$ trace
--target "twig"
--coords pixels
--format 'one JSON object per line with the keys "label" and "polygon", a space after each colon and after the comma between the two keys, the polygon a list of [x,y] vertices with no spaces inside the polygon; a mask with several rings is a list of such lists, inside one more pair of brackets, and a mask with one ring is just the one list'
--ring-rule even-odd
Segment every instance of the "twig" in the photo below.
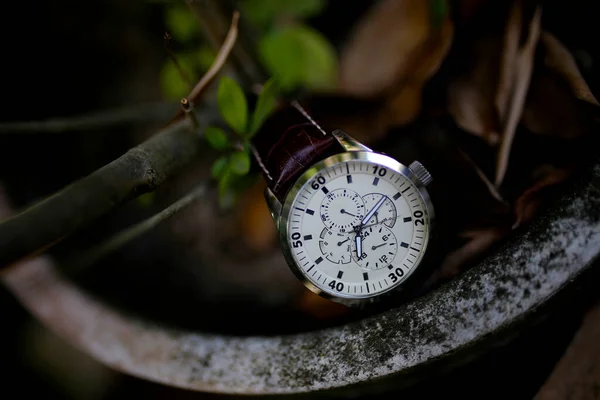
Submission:
{"label": "twig", "polygon": [[168,54],[175,66],[179,73],[183,79],[188,85],[188,87],[191,87],[192,81],[182,67],[173,51],[171,47],[171,40],[172,38],[169,32],[165,32],[164,36],[165,46]]}
{"label": "twig", "polygon": [[183,120],[168,126],[156,135],[90,175],[68,186],[59,192],[0,224],[0,270],[5,267],[24,257],[41,252],[58,242],[65,237],[125,202],[147,192],[152,191],[184,165],[196,157],[202,144],[197,135],[191,135],[188,120]]}
{"label": "twig", "polygon": [[192,90],[187,97],[190,102],[194,103],[198,97],[212,81],[217,74],[222,68],[236,42],[238,31],[239,12],[235,11],[233,14],[232,20],[229,31],[213,63],[209,69]]}
{"label": "twig", "polygon": [[[189,162],[199,153],[200,143],[197,135],[190,134],[190,130],[194,131],[189,119],[172,122],[163,131],[87,177],[69,186],[52,196],[0,224],[0,270],[25,257],[41,253],[75,231],[112,210],[121,204],[144,193],[152,191],[181,167]],[[233,17],[230,31],[217,58],[209,70],[192,91],[188,99],[195,100],[206,88],[224,64],[237,36],[237,23],[239,15],[236,11]]]}
{"label": "twig", "polygon": [[173,115],[177,110],[179,104],[173,103],[157,102],[103,111],[75,117],[63,118],[56,118],[40,121],[15,122],[3,123],[0,124],[0,134],[21,134],[44,133],[61,133],[66,132],[96,130],[113,126],[147,122],[163,122]]}
{"label": "twig", "polygon": [[94,264],[101,259],[157,226],[159,224],[167,219],[193,202],[201,198],[206,192],[207,184],[201,184],[186,195],[165,209],[151,217],[116,234],[104,242],[88,251],[84,255],[77,257],[72,261],[67,263],[66,267],[70,273],[75,269],[79,270],[84,269]]}
{"label": "twig", "polygon": [[[184,0],[197,18],[208,42],[217,47],[225,33],[225,28],[227,25],[228,15],[235,11],[230,2],[224,2],[216,0]],[[249,88],[258,83],[266,81],[268,77],[262,65],[256,61],[258,59],[255,49],[255,44],[250,39],[251,33],[247,29],[243,31],[244,35],[237,40],[229,58],[238,79],[242,82],[245,87]],[[238,32],[243,28],[243,21],[239,23]]]}
{"label": "twig", "polygon": [[[185,100],[193,105],[197,99],[208,87],[223,67],[236,41],[238,31],[237,26],[239,18],[239,14],[236,10],[233,14],[230,29],[212,65],[202,78],[197,83]],[[184,113],[183,109],[180,109],[175,118],[176,119],[180,118]]]}

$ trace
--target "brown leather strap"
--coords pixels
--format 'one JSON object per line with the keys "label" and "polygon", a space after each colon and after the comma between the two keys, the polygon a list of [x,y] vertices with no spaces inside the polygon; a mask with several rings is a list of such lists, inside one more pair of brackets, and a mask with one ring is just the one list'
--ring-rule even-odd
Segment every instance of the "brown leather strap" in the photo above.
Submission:
{"label": "brown leather strap", "polygon": [[311,165],[330,156],[344,151],[344,149],[331,134],[331,127],[323,126],[317,115],[310,114],[328,134],[325,135],[295,108],[289,106],[284,109],[280,110],[265,122],[253,140],[254,152],[255,157],[267,181],[268,185],[279,200],[283,203],[287,193],[298,177]]}

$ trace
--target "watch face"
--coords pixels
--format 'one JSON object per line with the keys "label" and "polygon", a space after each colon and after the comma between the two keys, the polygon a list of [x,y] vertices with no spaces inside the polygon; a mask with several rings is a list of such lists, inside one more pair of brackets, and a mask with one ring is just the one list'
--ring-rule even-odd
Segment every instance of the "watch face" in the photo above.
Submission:
{"label": "watch face", "polygon": [[298,180],[286,198],[281,220],[283,248],[289,263],[310,289],[320,294],[353,299],[373,297],[395,288],[408,278],[420,263],[428,242],[433,211],[427,193],[409,169],[391,158],[377,153],[365,152],[350,152],[333,156],[313,166]]}

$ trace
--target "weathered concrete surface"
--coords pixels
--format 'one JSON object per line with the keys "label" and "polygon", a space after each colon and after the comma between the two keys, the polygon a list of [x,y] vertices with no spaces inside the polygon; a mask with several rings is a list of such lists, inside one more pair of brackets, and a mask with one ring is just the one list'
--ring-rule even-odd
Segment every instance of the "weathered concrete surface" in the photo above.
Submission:
{"label": "weathered concrete surface", "polygon": [[548,379],[537,394],[534,400],[576,400],[595,399],[600,398],[600,302],[588,312],[579,330],[563,356]]}
{"label": "weathered concrete surface", "polygon": [[569,283],[597,257],[600,251],[600,164],[589,180],[576,186],[556,207],[480,265],[429,295],[406,305],[350,325],[315,332],[279,337],[229,337],[171,330],[120,314],[80,291],[58,275],[47,260],[40,258],[11,271],[4,278],[5,283],[38,318],[65,338],[103,362],[127,373],[172,385],[196,390],[227,393],[294,393],[342,387],[411,370],[421,364],[446,357],[485,339],[493,338],[492,334],[522,319]]}

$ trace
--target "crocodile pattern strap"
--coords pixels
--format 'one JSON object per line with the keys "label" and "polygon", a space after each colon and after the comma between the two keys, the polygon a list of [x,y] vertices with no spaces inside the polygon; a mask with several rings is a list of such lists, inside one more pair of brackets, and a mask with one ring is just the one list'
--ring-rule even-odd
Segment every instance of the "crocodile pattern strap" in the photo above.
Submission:
{"label": "crocodile pattern strap", "polygon": [[[303,115],[299,109],[290,106],[279,111],[266,121],[253,139],[253,152],[258,164],[261,168],[269,187],[280,202],[283,204],[288,191],[302,173],[312,165],[332,155],[344,152],[343,148],[331,134],[331,127],[321,126],[318,115]],[[319,122],[315,123],[312,118]]]}

